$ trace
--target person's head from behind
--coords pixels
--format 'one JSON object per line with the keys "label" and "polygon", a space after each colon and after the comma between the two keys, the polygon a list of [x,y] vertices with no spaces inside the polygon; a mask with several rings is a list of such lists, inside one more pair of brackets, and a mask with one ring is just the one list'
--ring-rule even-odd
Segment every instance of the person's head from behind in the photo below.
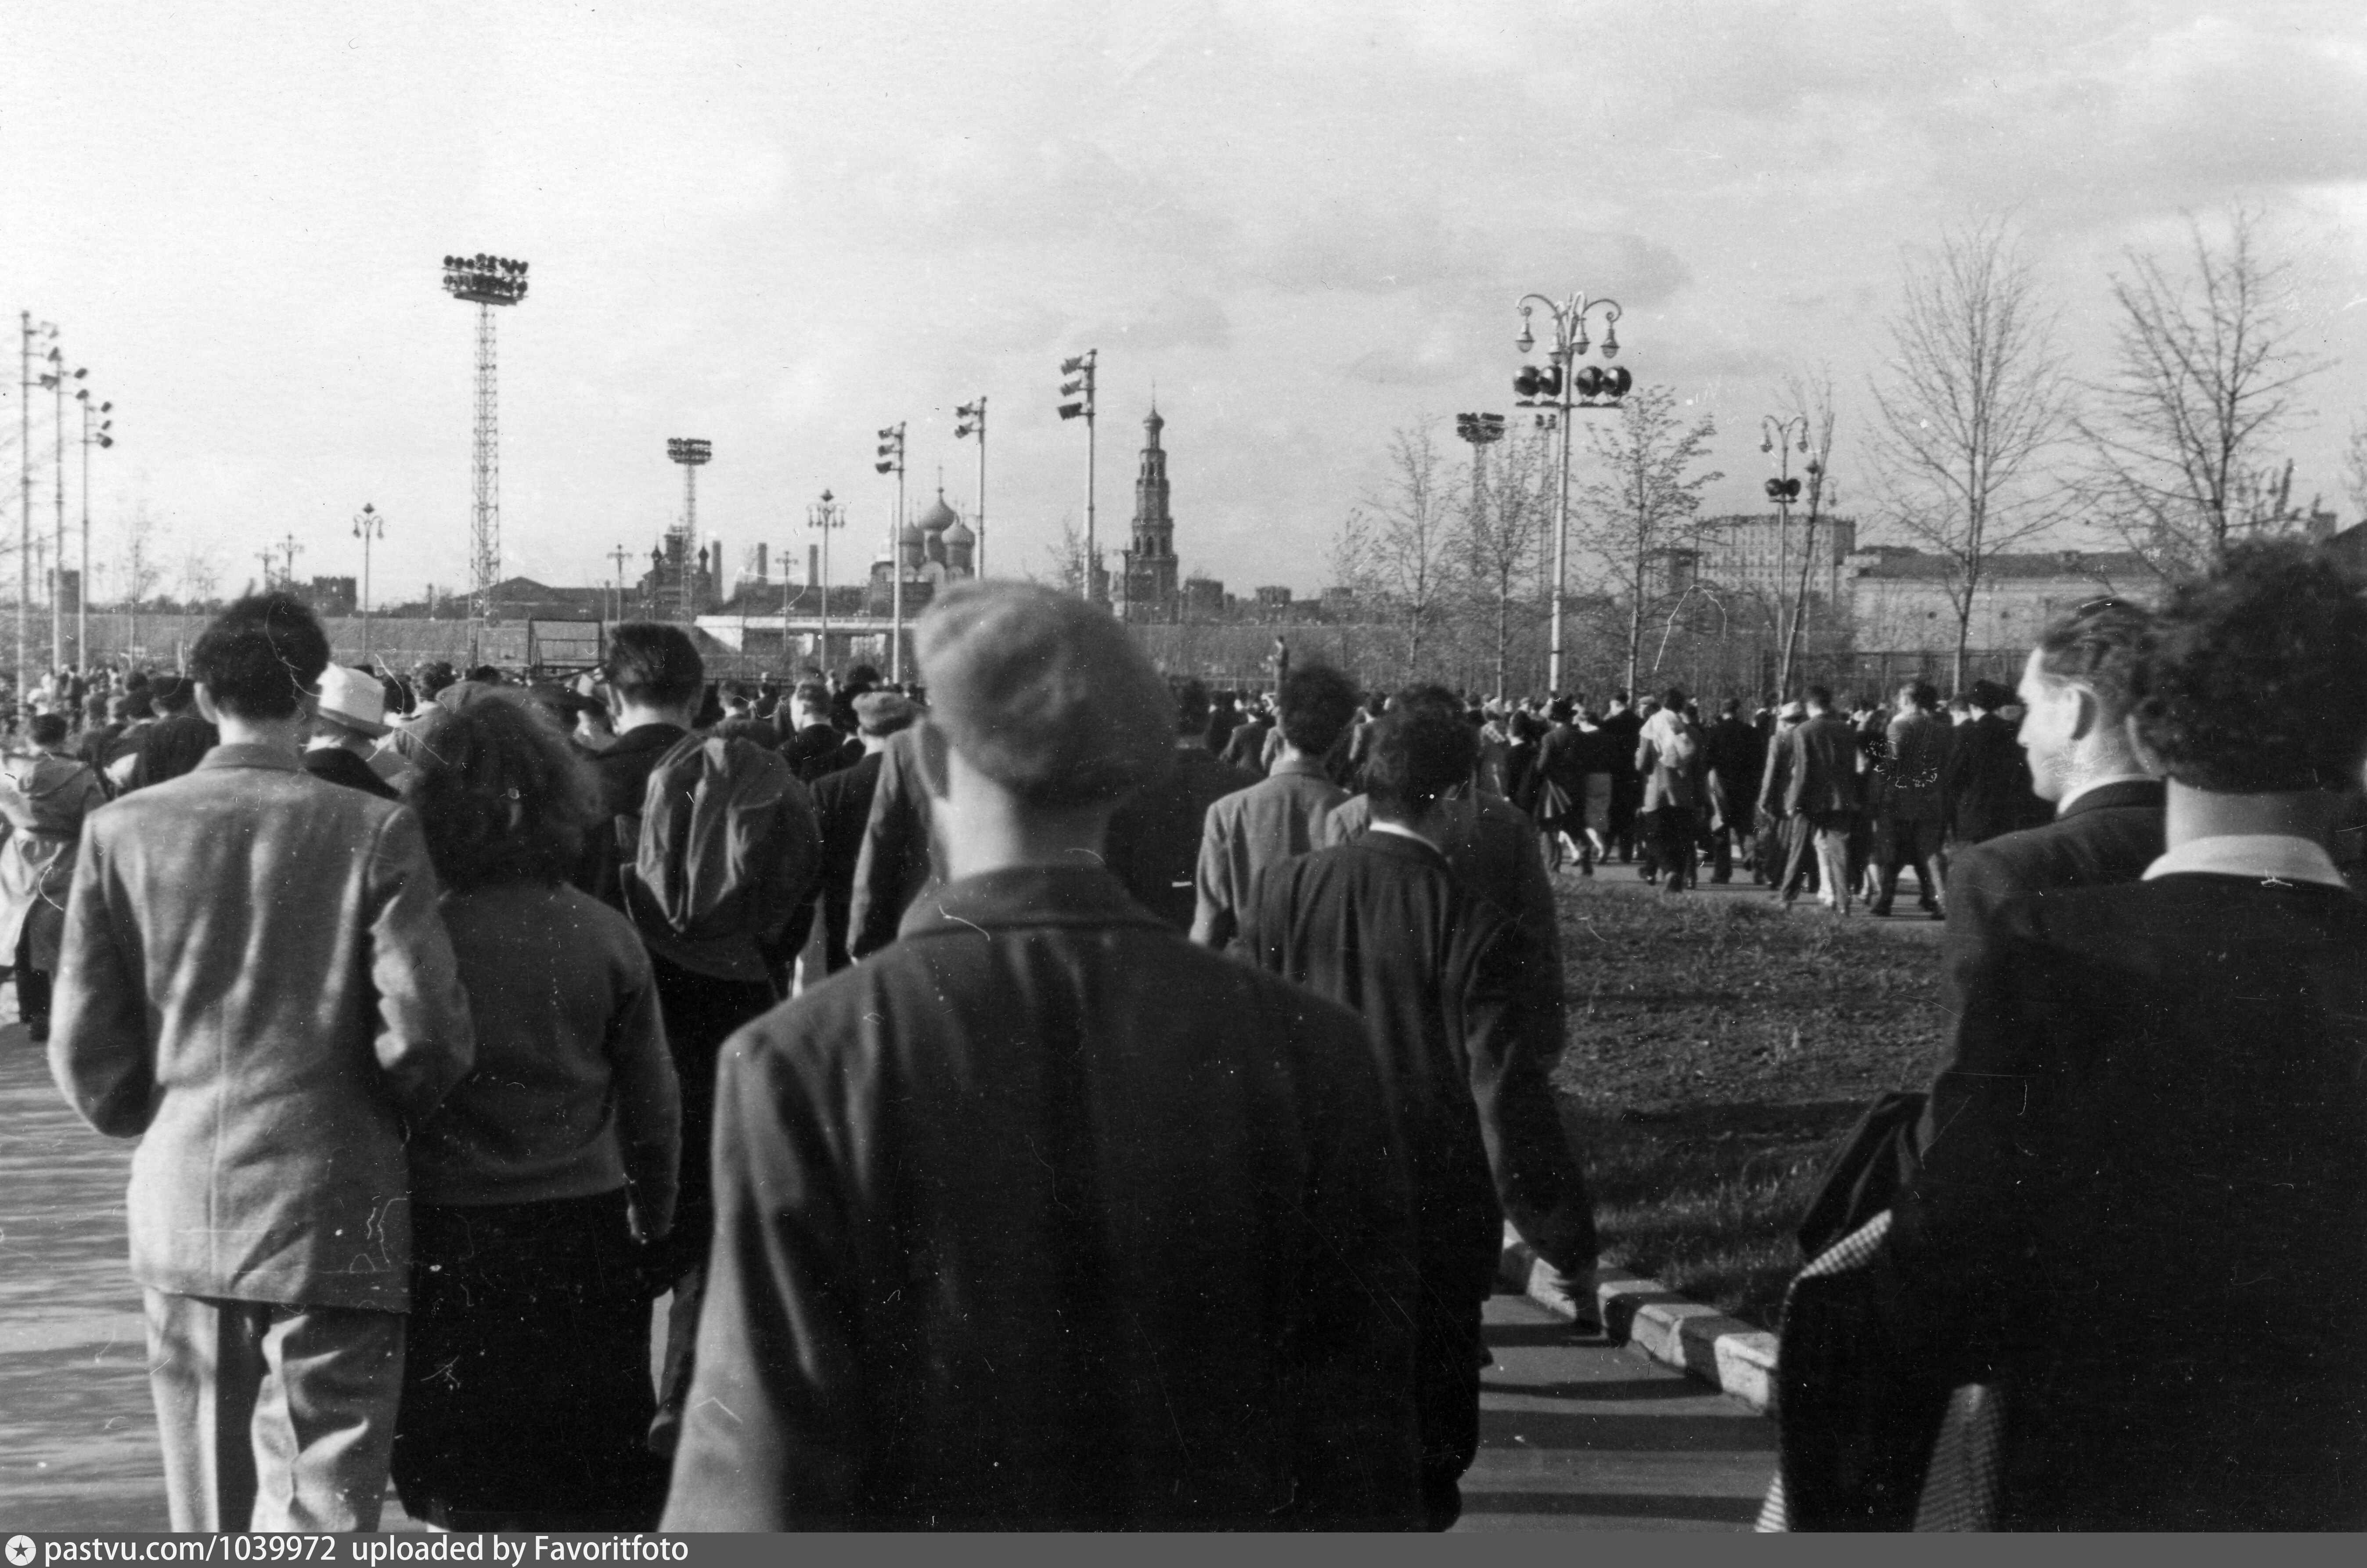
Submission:
{"label": "person's head from behind", "polygon": [[828,688],[819,681],[807,681],[798,683],[792,694],[791,707],[794,723],[800,729],[831,724],[832,700]]}
{"label": "person's head from behind", "polygon": [[1349,677],[1327,664],[1309,663],[1293,668],[1283,677],[1279,693],[1280,726],[1283,740],[1303,756],[1319,758],[1329,752],[1353,721],[1358,708],[1358,693]]}
{"label": "person's head from behind", "polygon": [[1121,622],[1084,601],[1025,582],[969,581],[955,585],[934,603],[916,626],[915,647],[931,694],[930,722],[921,729],[923,775],[938,804],[931,820],[954,876],[1020,863],[1094,864],[1111,814],[1129,794],[1164,779],[1174,764],[1178,701]]}
{"label": "person's head from behind", "polygon": [[1690,697],[1682,688],[1672,685],[1661,694],[1659,701],[1662,710],[1681,714],[1686,710],[1691,701]]}
{"label": "person's head from behind", "polygon": [[603,670],[604,682],[619,716],[635,724],[663,721],[687,726],[697,711],[704,693],[705,665],[694,644],[681,627],[663,623],[635,622],[614,627]]}
{"label": "person's head from behind", "polygon": [[1804,696],[1806,710],[1810,716],[1830,712],[1833,702],[1832,693],[1829,687],[1819,684],[1809,684],[1805,688]]}
{"label": "person's head from behind", "polygon": [[2293,795],[2355,786],[2367,751],[2367,605],[2324,553],[2297,542],[2280,542],[2237,546],[2209,576],[2180,585],[2153,617],[2131,681],[2133,726],[2143,757],[2178,786],[2218,795]]}
{"label": "person's head from behind", "polygon": [[1739,699],[1730,696],[1722,700],[1719,705],[1720,720],[1729,720],[1739,719],[1741,705]]}
{"label": "person's head from behind", "polygon": [[2134,700],[2131,682],[2153,617],[2143,606],[2113,597],[2091,601],[2046,627],[2028,659],[2018,687],[2024,712],[2017,732],[2032,773],[2033,790],[2042,799],[2059,800],[2089,780],[2143,772],[2127,726]]}
{"label": "person's head from behind", "polygon": [[327,638],[315,612],[289,593],[273,592],[239,599],[213,620],[191,649],[188,665],[201,711],[218,725],[285,723],[304,718],[331,655]]}
{"label": "person's head from behind", "polygon": [[69,730],[68,723],[63,714],[43,713],[33,716],[28,725],[28,736],[33,745],[43,750],[54,750],[65,744]]}
{"label": "person's head from behind", "polygon": [[884,750],[889,738],[912,725],[919,716],[919,708],[912,700],[900,694],[886,692],[866,692],[856,698],[854,704],[859,739],[866,753]]}
{"label": "person's head from behind", "polygon": [[1973,683],[1967,694],[1969,707],[1978,716],[1993,716],[2010,700],[2011,694],[1998,682],[1981,678]]}
{"label": "person's head from behind", "polygon": [[559,728],[525,701],[494,700],[474,704],[436,722],[431,744],[421,747],[403,787],[404,800],[417,810],[433,867],[445,888],[455,893],[512,882],[558,886],[579,859],[584,837],[600,814],[595,778]]}
{"label": "person's head from behind", "polygon": [[1478,760],[1478,738],[1456,714],[1427,702],[1401,703],[1377,724],[1364,778],[1376,819],[1420,829],[1432,820],[1440,800],[1467,783]]}

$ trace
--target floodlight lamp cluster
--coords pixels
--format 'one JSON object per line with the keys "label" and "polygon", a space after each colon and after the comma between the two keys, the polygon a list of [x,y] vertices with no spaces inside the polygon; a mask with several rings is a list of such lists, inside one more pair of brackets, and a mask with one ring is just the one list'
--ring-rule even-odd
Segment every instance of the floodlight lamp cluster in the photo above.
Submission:
{"label": "floodlight lamp cluster", "polygon": [[667,438],[667,455],[671,460],[680,465],[692,466],[704,465],[711,460],[711,441],[704,438]]}
{"label": "floodlight lamp cluster", "polygon": [[904,471],[905,457],[905,425],[900,423],[897,425],[879,429],[875,471],[883,474]]}
{"label": "floodlight lamp cluster", "polygon": [[482,304],[513,305],[524,298],[527,290],[527,262],[480,253],[470,256],[444,256],[444,288],[456,298]]}
{"label": "floodlight lamp cluster", "polygon": [[1460,438],[1476,446],[1490,444],[1502,438],[1506,433],[1506,419],[1502,414],[1465,412],[1457,415],[1457,434]]}
{"label": "floodlight lamp cluster", "polygon": [[1059,387],[1059,395],[1067,400],[1058,405],[1059,415],[1063,421],[1082,417],[1092,419],[1095,412],[1095,393],[1097,349],[1093,349],[1081,355],[1064,359],[1059,370],[1064,378]]}
{"label": "floodlight lamp cluster", "polygon": [[956,412],[957,423],[955,433],[957,440],[984,432],[987,399],[982,395],[974,401],[958,406]]}

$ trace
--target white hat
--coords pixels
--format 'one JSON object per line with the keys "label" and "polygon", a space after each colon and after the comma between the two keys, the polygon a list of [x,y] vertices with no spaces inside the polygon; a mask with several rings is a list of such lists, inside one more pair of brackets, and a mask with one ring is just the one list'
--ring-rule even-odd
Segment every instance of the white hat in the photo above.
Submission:
{"label": "white hat", "polygon": [[320,682],[319,716],[370,739],[385,736],[391,728],[384,721],[384,691],[378,679],[367,673],[332,663],[323,670]]}

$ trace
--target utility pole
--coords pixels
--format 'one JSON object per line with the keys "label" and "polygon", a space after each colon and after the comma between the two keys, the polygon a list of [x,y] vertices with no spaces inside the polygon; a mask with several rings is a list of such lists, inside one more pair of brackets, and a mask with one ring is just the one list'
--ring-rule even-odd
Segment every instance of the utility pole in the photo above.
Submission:
{"label": "utility pole", "polygon": [[291,593],[295,589],[294,563],[296,555],[304,547],[290,532],[283,540],[280,547],[286,553],[287,564],[283,583]]}

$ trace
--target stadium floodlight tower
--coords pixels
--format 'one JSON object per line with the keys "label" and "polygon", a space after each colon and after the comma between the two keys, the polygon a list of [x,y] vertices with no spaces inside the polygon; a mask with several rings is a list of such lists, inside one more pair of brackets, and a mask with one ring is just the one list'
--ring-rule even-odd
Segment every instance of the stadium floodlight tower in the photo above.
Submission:
{"label": "stadium floodlight tower", "polygon": [[444,287],[452,297],[479,306],[476,347],[473,490],[469,563],[470,575],[471,613],[480,638],[491,611],[491,594],[500,572],[499,486],[495,308],[520,303],[527,290],[527,262],[481,254],[443,257]]}
{"label": "stadium floodlight tower", "polygon": [[670,459],[684,468],[685,487],[681,561],[679,572],[679,594],[684,620],[694,619],[697,613],[695,597],[694,552],[698,543],[696,515],[696,475],[698,468],[711,461],[711,442],[704,438],[668,438],[667,454]]}

